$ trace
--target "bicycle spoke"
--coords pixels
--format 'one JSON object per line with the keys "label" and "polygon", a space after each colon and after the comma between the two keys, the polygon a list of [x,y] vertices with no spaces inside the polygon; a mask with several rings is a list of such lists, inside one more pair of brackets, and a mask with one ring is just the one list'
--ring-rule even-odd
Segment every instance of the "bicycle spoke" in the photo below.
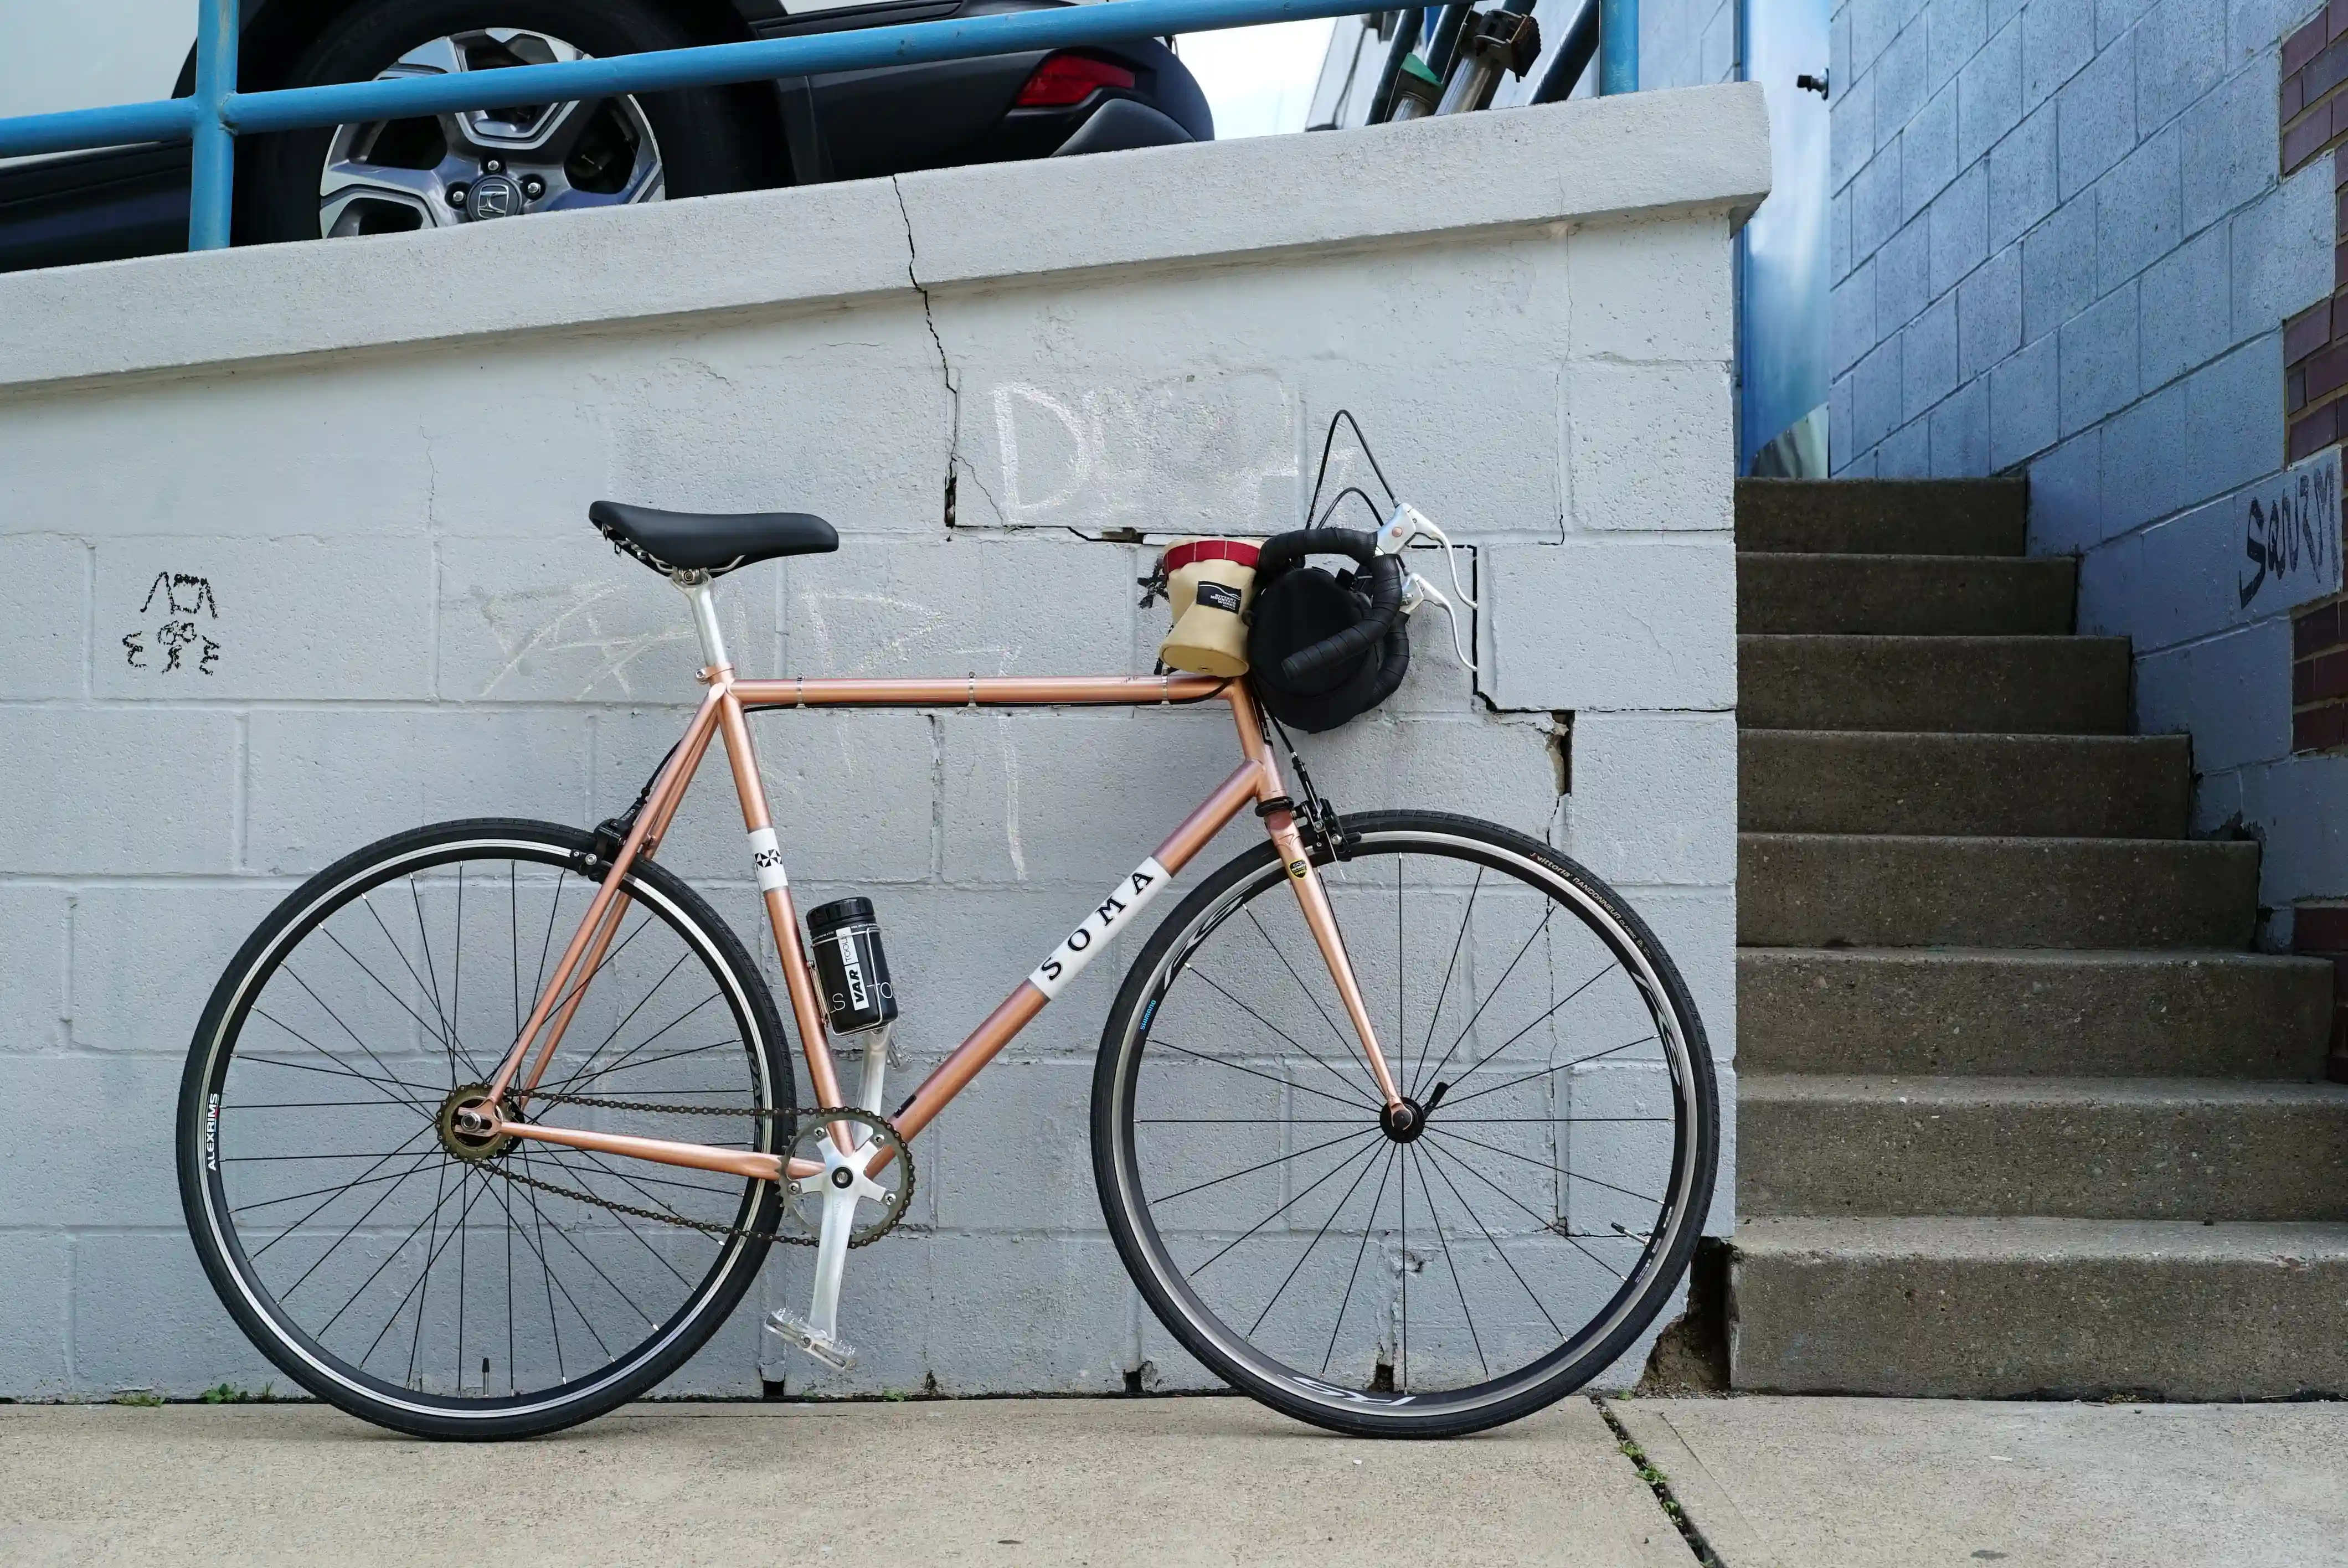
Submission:
{"label": "bicycle spoke", "polygon": [[1525,1034],[1545,1022],[1607,974],[1621,967],[1617,962],[1599,970],[1536,1019],[1515,1032],[1462,1072],[1452,1082],[1454,1088],[1465,1082],[1474,1072],[1491,1061]]}
{"label": "bicycle spoke", "polygon": [[[353,1039],[359,1043],[361,1049],[382,1071],[385,1076],[379,1079],[361,1072],[338,1055],[278,1019],[256,1003],[252,1010],[256,1015],[287,1033],[334,1062],[353,1078],[379,1084],[389,1082],[407,1086],[405,1081],[392,1075],[391,1071],[354,1032]],[[307,986],[289,968],[287,973],[307,990]],[[408,1100],[408,1103],[419,1110],[425,1110],[422,1101]],[[436,1093],[437,1090],[415,1085],[421,1093]],[[337,1016],[335,1020],[340,1025],[342,1021]],[[330,1016],[334,1016],[332,1009],[327,1009]],[[346,1025],[343,1025],[346,1032],[351,1032]]]}
{"label": "bicycle spoke", "polygon": [[[1376,1210],[1382,1199],[1385,1177],[1382,1174],[1380,1185],[1371,1205],[1370,1223],[1365,1225],[1362,1237],[1341,1303],[1321,1365],[1321,1371],[1325,1374],[1328,1370],[1342,1327],[1369,1239],[1374,1231]],[[1392,1163],[1390,1153],[1388,1165]]]}
{"label": "bicycle spoke", "polygon": [[[1447,1271],[1451,1274],[1463,1316],[1481,1369],[1488,1379],[1491,1377],[1488,1360],[1485,1356],[1480,1337],[1476,1328],[1472,1312],[1468,1304],[1465,1286],[1444,1231],[1439,1212],[1435,1205],[1432,1186],[1426,1181],[1422,1164],[1421,1176],[1422,1189],[1426,1192],[1430,1218],[1444,1255]],[[1432,1163],[1413,1145],[1408,1149],[1411,1161]]]}
{"label": "bicycle spoke", "polygon": [[1540,1296],[1523,1277],[1497,1238],[1493,1236],[1473,1207],[1467,1203],[1431,1151],[1427,1159],[1447,1187],[1483,1235],[1494,1253],[1515,1278],[1554,1332],[1563,1335]]}
{"label": "bicycle spoke", "polygon": [[1374,1124],[1308,1147],[1175,1192],[1159,1195],[1149,1200],[1154,1204],[1166,1203],[1215,1186],[1240,1177],[1285,1163],[1328,1147],[1378,1132],[1378,1128]]}
{"label": "bicycle spoke", "polygon": [[581,1070],[582,1075],[620,1033],[652,999],[667,982],[694,956],[688,951],[680,954],[658,980],[622,1017],[602,1041],[588,1053]]}
{"label": "bicycle spoke", "polygon": [[1149,1043],[1154,1047],[1162,1047],[1194,1060],[1229,1068],[1237,1071],[1338,1103],[1358,1105],[1363,1110],[1375,1110],[1373,1106],[1361,1102],[1344,1100],[1338,1096],[1224,1060],[1201,1054],[1161,1038],[1153,1038]]}
{"label": "bicycle spoke", "polygon": [[[238,1066],[274,1067],[352,1078],[364,1082],[408,1090],[426,1094],[438,1094],[443,1091],[437,1086],[416,1084],[405,1080],[379,1078],[342,1066],[331,1068],[267,1057],[257,1056],[239,1059]],[[426,1109],[422,1102],[402,1095],[391,1095],[380,1101],[365,1103],[407,1104],[421,1112]],[[255,1008],[254,1013],[308,1044],[306,1038]],[[339,1061],[332,1053],[312,1045],[331,1059]]]}
{"label": "bicycle spoke", "polygon": [[428,935],[420,904],[420,895],[415,876],[411,874],[407,879],[421,946],[426,964],[434,1010],[443,1020],[452,1052],[465,1056],[467,1068],[479,1075],[469,1052],[465,1050],[451,1012],[443,1009]]}
{"label": "bicycle spoke", "polygon": [[[317,1330],[317,1335],[322,1337],[356,1300],[359,1295],[363,1294],[379,1275],[394,1262],[408,1243],[426,1228],[427,1221],[436,1221],[444,1199],[443,1195],[436,1195],[435,1206],[427,1214],[425,1220],[421,1220],[404,1236],[400,1242],[387,1252],[383,1259],[345,1302]],[[445,1194],[445,1163],[438,1167],[443,1194]],[[281,1299],[291,1295],[300,1285],[298,1280],[295,1285],[280,1294]],[[344,1235],[345,1240],[350,1233],[346,1231]]]}
{"label": "bicycle spoke", "polygon": [[1498,994],[1533,944],[1547,929],[1555,911],[1553,907],[1543,917],[1541,921],[1528,937],[1498,979],[1477,1008],[1443,1057],[1426,1076],[1432,1077],[1439,1074],[1491,1002]]}
{"label": "bicycle spoke", "polygon": [[[1545,1218],[1499,1185],[1472,1163],[1448,1149],[1438,1148],[1437,1152],[1444,1153],[1525,1213],[1547,1234],[1553,1235],[1566,1240],[1591,1261],[1619,1279],[1622,1276],[1620,1271],[1614,1269],[1581,1245],[1570,1232],[1558,1228],[1558,1221]],[[1575,1176],[1573,1173],[1553,1166],[1545,1168],[1570,1177]],[[1491,1153],[1505,1153],[1509,1152],[1477,1143],[1477,1147],[1488,1149]],[[1635,1197],[1640,1196],[1618,1186],[1612,1190]],[[1602,1186],[1612,1185],[1604,1183],[1597,1183]],[[1594,1180],[1591,1178],[1582,1177],[1577,1179]],[[1537,1165],[1540,1163],[1527,1161]],[[1521,1159],[1525,1156],[1509,1156]],[[1468,1140],[1457,1140],[1463,1142],[1474,1142]]]}
{"label": "bicycle spoke", "polygon": [[1436,1031],[1455,971],[1466,932],[1472,919],[1473,909],[1486,874],[1486,868],[1478,866],[1455,939],[1443,980],[1420,1051],[1417,1068],[1411,1072],[1408,1096],[1416,1099],[1426,1079],[1424,1071],[1431,1050],[1431,1040]]}
{"label": "bicycle spoke", "polygon": [[[1300,992],[1303,994],[1328,1028],[1343,1050],[1354,1050],[1360,1048],[1360,1040],[1348,1041],[1345,1036],[1337,1027],[1301,974],[1288,959],[1270,933],[1251,909],[1246,911],[1249,918],[1297,985]],[[1335,922],[1334,903],[1330,911],[1332,922]],[[1373,1092],[1376,1092],[1374,1077],[1369,1083]],[[1369,1072],[1365,1061],[1363,1065],[1365,1075]]]}
{"label": "bicycle spoke", "polygon": [[[455,1045],[445,1030],[445,1020],[438,1023],[425,1019],[393,988],[362,959],[333,931],[327,930],[321,933],[356,966],[418,1025],[434,1042],[439,1044],[453,1075],[456,1051]],[[384,926],[379,914],[376,914],[371,904],[367,904],[366,907],[382,931],[386,944],[391,946],[420,989],[422,983],[389,933],[387,927]],[[324,1007],[327,1006],[298,974],[293,972],[289,964],[287,973],[293,978]],[[329,1006],[326,1009],[332,1014],[333,1010]]]}
{"label": "bicycle spoke", "polygon": [[[453,1034],[434,1002],[437,1023],[426,1020],[332,932],[327,930],[326,937],[369,976],[442,1047],[454,1081],[457,1048]],[[358,900],[374,919],[385,940],[422,993],[425,983],[368,897]]]}
{"label": "bicycle spoke", "polygon": [[1191,1272],[1195,1276],[1202,1273],[1214,1263],[1303,1199],[1364,1153],[1375,1154],[1377,1145],[1369,1143],[1363,1149],[1347,1155],[1345,1159],[1295,1196],[1265,1216]]}
{"label": "bicycle spoke", "polygon": [[1498,1084],[1489,1086],[1462,1096],[1457,1101],[1447,1101],[1445,1109],[1447,1113],[1458,1105],[1511,1088],[1646,1044],[1656,1042],[1658,1037],[1651,1034]]}
{"label": "bicycle spoke", "polygon": [[[1407,1160],[1401,1162],[1402,1179],[1399,1184],[1401,1213],[1401,1245],[1402,1267],[1400,1273],[1401,1319],[1400,1353],[1396,1375],[1400,1388],[1408,1392],[1408,1307],[1409,1251],[1407,1243],[1408,1194],[1408,1163]],[[1396,1144],[1396,1149],[1407,1149],[1411,1145]]]}
{"label": "bicycle spoke", "polygon": [[[1356,1088],[1354,1081],[1343,1073],[1231,993],[1210,976],[1200,970],[1192,970],[1195,977],[1223,997],[1338,1080],[1342,1086],[1351,1091]],[[1346,1096],[1365,1109],[1375,1110],[1375,1103],[1354,1093]]]}
{"label": "bicycle spoke", "polygon": [[[1330,1216],[1323,1224],[1249,1330],[1251,1335],[1259,1330],[1298,1273],[1312,1255],[1347,1202],[1367,1174],[1368,1167],[1366,1163],[1353,1184],[1332,1209]],[[1390,1173],[1394,1166],[1394,1146],[1389,1145],[1385,1170]],[[1383,1173],[1377,1194],[1382,1196],[1386,1178]],[[1372,1207],[1372,1219],[1374,1223],[1378,1199],[1374,1197]]]}

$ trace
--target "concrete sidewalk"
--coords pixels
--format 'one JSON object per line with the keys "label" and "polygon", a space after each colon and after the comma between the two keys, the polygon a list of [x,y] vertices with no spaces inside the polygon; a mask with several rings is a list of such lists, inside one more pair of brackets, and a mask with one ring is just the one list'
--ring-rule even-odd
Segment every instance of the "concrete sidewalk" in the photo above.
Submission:
{"label": "concrete sidewalk", "polygon": [[[553,1440],[503,1445],[436,1444],[391,1437],[314,1404],[211,1408],[0,1407],[0,1563],[300,1563],[311,1568],[481,1561],[523,1564],[817,1563],[877,1558],[913,1564],[1354,1564],[1435,1562],[1612,1568],[1694,1568],[1698,1561],[1585,1398],[1475,1440],[1428,1444],[1352,1441],[1294,1424],[1237,1398],[827,1404],[644,1404]],[[1744,1398],[1612,1403],[1724,1568],[1969,1568],[1986,1562],[2023,1568],[2297,1568],[2348,1563],[2348,1404],[2209,1407]]]}
{"label": "concrete sidewalk", "polygon": [[1340,1440],[1235,1398],[829,1404],[640,1405],[555,1439],[493,1446],[395,1439],[315,1404],[212,1408],[0,1407],[0,1563],[149,1563],[351,1564],[782,1564],[885,1561],[913,1564],[1355,1564],[1421,1560],[1606,1568],[1690,1568],[1693,1557],[1591,1403],[1578,1397],[1507,1430],[1456,1443],[1394,1443]]}
{"label": "concrete sidewalk", "polygon": [[1614,1401],[1611,1407],[1658,1469],[1724,1568],[1894,1568],[2002,1563],[2015,1568],[2130,1568],[2173,1564],[2205,1568],[2306,1568],[2348,1563],[2348,1404],[2116,1405],[1747,1397],[1729,1399]]}

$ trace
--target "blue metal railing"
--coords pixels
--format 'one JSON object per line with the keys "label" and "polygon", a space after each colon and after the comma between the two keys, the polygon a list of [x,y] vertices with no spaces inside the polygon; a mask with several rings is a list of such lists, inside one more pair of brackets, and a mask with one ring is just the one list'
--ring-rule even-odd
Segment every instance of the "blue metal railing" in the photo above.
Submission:
{"label": "blue metal railing", "polygon": [[[234,90],[241,0],[199,0],[194,91],[188,97],[0,119],[0,158],[144,142],[191,141],[191,249],[218,249],[230,241],[234,136],[494,108],[520,101],[561,101],[1129,41],[1176,34],[1391,10],[1391,0],[1112,0],[1042,11],[983,15],[470,73],[242,93]],[[1601,40],[1601,74],[1610,84],[1623,79],[1608,54],[1612,36]],[[1636,85],[1634,22],[1628,86]],[[1620,7],[1636,0],[1606,0],[1609,21]]]}

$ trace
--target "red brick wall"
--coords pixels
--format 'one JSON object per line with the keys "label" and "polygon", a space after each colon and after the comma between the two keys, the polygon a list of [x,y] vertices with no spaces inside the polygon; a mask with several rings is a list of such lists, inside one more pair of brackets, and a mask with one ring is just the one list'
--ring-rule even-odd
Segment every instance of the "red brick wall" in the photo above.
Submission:
{"label": "red brick wall", "polygon": [[2332,958],[2334,963],[2333,1015],[2326,1076],[2333,1081],[2348,1082],[2348,906],[2302,904],[2295,912],[2293,947],[2301,954]]}
{"label": "red brick wall", "polygon": [[2331,0],[2326,6],[2284,39],[2281,57],[2280,110],[2282,171],[2287,174],[2307,163],[2328,146],[2348,136],[2348,94],[2341,90],[2348,82],[2348,0]]}
{"label": "red brick wall", "polygon": [[2292,712],[2292,748],[2295,753],[2327,751],[2348,746],[2348,600],[2337,599],[2296,611],[2293,618]]}
{"label": "red brick wall", "polygon": [[[2337,441],[2348,440],[2348,145],[2333,151],[2333,166],[2335,191],[2334,295],[2285,322],[2283,349],[2286,380],[2287,461],[2294,462]],[[2344,119],[2348,119],[2348,92],[2341,97]]]}

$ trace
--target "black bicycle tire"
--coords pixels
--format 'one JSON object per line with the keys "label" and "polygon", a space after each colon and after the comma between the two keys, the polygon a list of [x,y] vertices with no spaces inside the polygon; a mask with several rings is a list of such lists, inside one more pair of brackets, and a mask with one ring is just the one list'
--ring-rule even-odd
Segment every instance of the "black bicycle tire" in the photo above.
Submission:
{"label": "black bicycle tire", "polygon": [[[1643,919],[1606,882],[1544,843],[1498,825],[1439,811],[1399,810],[1348,815],[1344,830],[1366,836],[1412,829],[1490,843],[1540,865],[1603,907],[1646,958],[1682,1030],[1694,1124],[1694,1161],[1674,1213],[1673,1235],[1629,1312],[1591,1346],[1514,1391],[1471,1409],[1450,1413],[1413,1413],[1410,1407],[1338,1398],[1317,1399],[1236,1359],[1191,1317],[1169,1290],[1138,1229],[1132,1192],[1139,1184],[1132,1155],[1129,1089],[1138,1059],[1128,1069],[1126,1047],[1137,1012],[1151,999],[1153,979],[1172,946],[1231,889],[1278,867],[1278,853],[1268,842],[1242,852],[1215,870],[1160,922],[1129,968],[1104,1027],[1092,1091],[1091,1132],[1097,1190],[1106,1221],[1129,1276],[1159,1321],[1182,1347],[1231,1387],[1294,1419],[1349,1435],[1386,1438],[1454,1438],[1519,1419],[1570,1394],[1619,1358],[1653,1322],[1689,1268],[1712,1199],[1718,1162],[1719,1121],[1716,1081],[1702,1022],[1676,966]],[[1313,851],[1314,864],[1325,866],[1333,858],[1325,848]]]}
{"label": "black bicycle tire", "polygon": [[[726,1323],[757,1278],[770,1244],[747,1238],[726,1257],[716,1286],[702,1292],[690,1321],[670,1334],[658,1349],[578,1396],[526,1406],[516,1400],[468,1402],[483,1407],[479,1414],[464,1414],[445,1398],[412,1393],[397,1402],[367,1393],[316,1367],[253,1303],[223,1246],[211,1210],[211,1184],[205,1170],[205,1108],[221,1034],[241,999],[248,1004],[260,987],[244,985],[265,958],[286,954],[337,907],[324,897],[355,883],[371,866],[425,850],[476,840],[533,841],[599,875],[608,867],[591,835],[562,825],[525,819],[474,818],[429,825],[394,835],[357,850],[312,876],[276,906],[240,947],[207,1001],[191,1045],[179,1096],[175,1153],[183,1212],[191,1242],[217,1296],[253,1346],[304,1389],[355,1417],[415,1437],[485,1440],[543,1435],[596,1418],[647,1391],[685,1364]],[[631,881],[667,900],[701,929],[739,994],[737,1021],[757,1030],[776,1107],[797,1104],[789,1044],[770,992],[736,932],[691,886],[657,862],[639,861]],[[747,1217],[758,1231],[772,1232],[780,1211],[779,1188],[769,1183]],[[795,1130],[787,1115],[767,1122],[778,1148],[788,1148]],[[307,915],[307,926],[281,941]]]}

